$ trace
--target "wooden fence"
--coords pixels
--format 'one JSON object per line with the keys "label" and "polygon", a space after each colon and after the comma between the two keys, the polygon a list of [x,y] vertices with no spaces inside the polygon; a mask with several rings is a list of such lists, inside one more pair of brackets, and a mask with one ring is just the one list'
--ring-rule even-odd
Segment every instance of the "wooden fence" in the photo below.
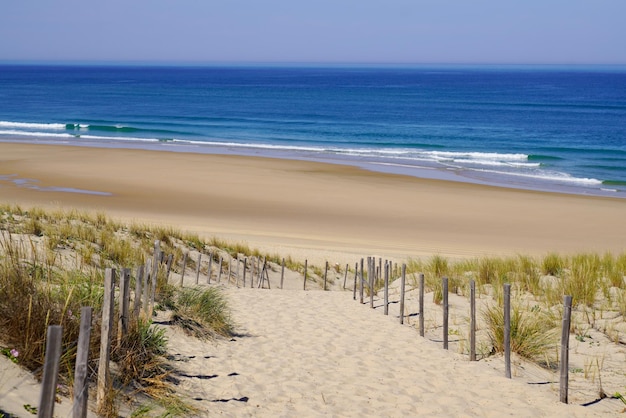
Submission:
{"label": "wooden fence", "polygon": [[[98,409],[103,408],[111,382],[109,367],[112,337],[111,332],[117,319],[117,341],[121,341],[128,329],[128,325],[133,319],[152,318],[159,271],[165,270],[165,279],[169,279],[173,259],[172,255],[165,257],[160,248],[160,243],[156,240],[152,259],[143,266],[139,266],[136,271],[134,292],[130,291],[131,269],[124,269],[119,272],[107,267],[104,277],[104,297],[101,327],[101,340],[96,393],[96,404]],[[367,265],[364,258],[356,263],[352,291],[354,301],[358,287],[360,304],[365,304],[365,290],[369,297],[369,305],[373,310],[377,283],[383,282],[383,315],[389,315],[389,285],[399,273],[400,286],[399,295],[399,322],[404,325],[405,311],[406,265],[402,265],[399,272],[392,262],[379,260],[377,267],[375,257],[367,257]],[[73,416],[82,418],[87,415],[88,395],[88,358],[92,316],[92,307],[82,307],[81,312],[80,332],[78,341],[75,371]],[[43,377],[38,416],[43,417],[53,417],[56,383],[61,353],[62,327],[52,324],[48,329]],[[233,274],[232,260],[229,256],[226,280],[236,286],[271,289],[267,260],[260,257],[240,260],[236,259],[236,273]],[[562,326],[560,373],[560,401],[567,404],[569,334],[572,300],[571,296],[565,296]],[[504,314],[505,375],[510,379],[510,285],[504,284]],[[475,283],[472,279],[470,283],[469,361],[476,361],[476,303]],[[448,278],[442,277],[443,348],[448,350]],[[423,274],[418,274],[419,299],[418,324],[419,335],[424,338],[424,299],[425,287]],[[194,284],[198,284],[202,266],[202,253],[198,253]],[[208,254],[207,284],[211,283],[214,254]],[[179,286],[184,285],[188,253],[184,253]],[[224,261],[221,256],[217,264],[216,283],[221,283]],[[279,289],[283,289],[286,260],[282,259]],[[303,290],[307,289],[308,262],[306,259],[303,274]],[[327,290],[328,261],[323,276],[323,290]],[[345,291],[348,274],[347,264],[342,286]],[[117,290],[118,310],[114,310]],[[245,280],[250,271],[249,283]],[[243,272],[240,277],[240,266]]]}

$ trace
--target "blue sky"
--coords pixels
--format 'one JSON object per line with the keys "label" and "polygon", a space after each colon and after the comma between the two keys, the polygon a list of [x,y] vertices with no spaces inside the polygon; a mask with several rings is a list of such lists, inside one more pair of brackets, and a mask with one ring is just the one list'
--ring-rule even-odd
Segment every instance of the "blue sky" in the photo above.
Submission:
{"label": "blue sky", "polygon": [[69,0],[4,0],[0,6],[0,61],[103,61],[217,63],[398,63],[578,64],[626,64],[626,0],[309,0],[107,0],[101,1]]}

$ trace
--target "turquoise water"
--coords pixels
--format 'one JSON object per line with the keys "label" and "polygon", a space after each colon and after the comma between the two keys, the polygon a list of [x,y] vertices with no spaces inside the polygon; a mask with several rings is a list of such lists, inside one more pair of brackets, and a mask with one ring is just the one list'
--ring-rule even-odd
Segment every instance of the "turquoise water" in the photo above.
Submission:
{"label": "turquoise water", "polygon": [[175,151],[257,155],[352,164],[378,171],[530,189],[626,197],[626,69],[611,67],[478,67],[352,68],[204,67],[24,66],[0,65],[0,141],[38,142]]}

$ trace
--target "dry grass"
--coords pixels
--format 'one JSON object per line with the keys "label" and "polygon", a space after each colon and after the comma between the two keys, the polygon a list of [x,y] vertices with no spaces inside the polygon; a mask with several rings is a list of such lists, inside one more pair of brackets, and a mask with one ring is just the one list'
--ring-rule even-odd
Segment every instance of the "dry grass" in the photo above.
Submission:
{"label": "dry grass", "polygon": [[[155,240],[161,241],[161,249],[179,258],[190,248],[248,255],[258,253],[241,244],[229,245],[218,240],[204,242],[194,235],[184,234],[172,228],[119,224],[100,214],[93,215],[74,211],[46,211],[36,208],[25,210],[17,206],[0,205],[0,348],[5,352],[17,351],[19,364],[39,375],[44,361],[46,331],[49,324],[63,325],[62,358],[59,383],[71,388],[79,328],[81,307],[90,306],[94,309],[90,355],[91,380],[95,379],[100,338],[100,312],[102,308],[104,266],[120,270],[125,267],[143,265],[151,253]],[[153,398],[168,415],[188,415],[190,409],[175,396],[168,380],[169,373],[164,356],[167,345],[164,334],[149,321],[130,321],[130,332],[118,342],[114,324],[111,359],[117,363],[115,386],[110,388],[105,416],[116,416],[120,393],[139,391]],[[217,289],[192,295],[183,293],[169,283],[162,268],[157,279],[156,301],[161,308],[178,311],[201,324],[204,335],[227,335],[233,328],[225,301]],[[213,244],[225,245],[216,249]]]}

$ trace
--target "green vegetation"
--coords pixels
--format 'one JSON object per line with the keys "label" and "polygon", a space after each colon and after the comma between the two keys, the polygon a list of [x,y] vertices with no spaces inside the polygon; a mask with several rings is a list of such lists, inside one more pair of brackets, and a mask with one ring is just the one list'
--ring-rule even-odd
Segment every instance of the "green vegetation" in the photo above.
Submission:
{"label": "green vegetation", "polygon": [[426,292],[432,292],[434,303],[442,303],[442,277],[447,276],[449,280],[449,292],[468,295],[469,280],[475,280],[477,292],[492,297],[495,303],[484,311],[482,315],[493,353],[502,351],[503,302],[503,284],[511,283],[512,293],[518,300],[512,305],[511,320],[511,338],[512,350],[521,356],[540,363],[549,364],[553,359],[558,336],[556,331],[562,311],[563,295],[573,296],[574,313],[578,313],[579,320],[586,320],[589,326],[593,326],[613,340],[619,340],[619,334],[609,326],[602,328],[596,323],[603,312],[613,312],[623,318],[626,314],[626,253],[615,256],[609,253],[602,254],[586,253],[565,256],[550,252],[547,256],[534,258],[524,255],[509,257],[489,257],[452,261],[437,255],[425,260],[411,260],[407,266],[407,273],[416,281],[418,273],[424,273]]}
{"label": "green vegetation", "polygon": [[[0,353],[40,377],[45,355],[45,338],[48,325],[58,324],[63,326],[62,357],[59,380],[66,393],[71,388],[75,364],[81,306],[91,306],[94,311],[90,351],[89,378],[93,383],[97,375],[103,296],[104,269],[108,267],[119,269],[144,265],[151,254],[156,240],[160,241],[161,249],[174,257],[173,266],[180,264],[184,253],[192,249],[212,252],[216,261],[218,250],[233,255],[262,256],[242,244],[231,245],[216,239],[205,242],[196,235],[186,234],[169,227],[154,227],[136,224],[127,225],[110,220],[103,214],[91,214],[74,211],[47,211],[37,208],[25,210],[18,206],[0,205]],[[128,392],[143,394],[168,416],[187,416],[192,410],[175,395],[168,378],[172,371],[166,359],[167,343],[164,329],[154,325],[151,318],[138,318],[130,321],[128,333],[117,341],[117,324],[114,323],[111,358],[116,363],[113,387],[109,391],[103,416],[117,416],[120,399],[127,398]],[[234,327],[230,317],[227,301],[219,289],[181,289],[168,282],[164,269],[159,269],[155,299],[158,309],[170,311],[171,321],[187,330],[193,323],[194,335],[205,338],[231,335]]]}

